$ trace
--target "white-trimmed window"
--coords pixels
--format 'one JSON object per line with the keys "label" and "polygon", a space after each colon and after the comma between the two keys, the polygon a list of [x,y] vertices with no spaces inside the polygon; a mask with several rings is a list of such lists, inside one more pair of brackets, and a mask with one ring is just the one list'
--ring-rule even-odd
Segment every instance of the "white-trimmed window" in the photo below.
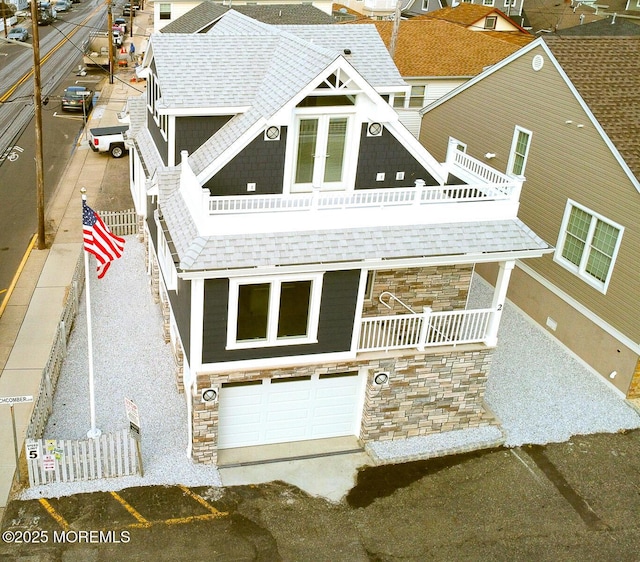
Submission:
{"label": "white-trimmed window", "polygon": [[159,19],[162,20],[167,20],[171,19],[171,3],[160,3],[159,8]]}
{"label": "white-trimmed window", "polygon": [[317,343],[317,339],[322,283],[322,273],[315,274],[288,276],[275,278],[245,279],[234,279],[230,280],[227,348],[232,349]]}
{"label": "white-trimmed window", "polygon": [[411,87],[411,91],[409,103],[409,107],[418,108],[422,108],[425,104],[426,85],[415,85]]}
{"label": "white-trimmed window", "polygon": [[516,5],[516,0],[505,0],[504,2],[504,6],[507,7],[515,7]]}
{"label": "white-trimmed window", "polygon": [[568,200],[565,211],[556,250],[554,256],[554,260],[580,277],[601,292],[606,293],[620,244],[624,228],[618,224],[580,205],[572,200]]}
{"label": "white-trimmed window", "polygon": [[532,132],[517,126],[516,126],[511,148],[507,169],[507,174],[518,176],[523,176],[525,169],[531,141]]}
{"label": "white-trimmed window", "polygon": [[482,3],[482,5],[486,6],[490,6],[490,7],[494,6],[494,0],[483,0]]}

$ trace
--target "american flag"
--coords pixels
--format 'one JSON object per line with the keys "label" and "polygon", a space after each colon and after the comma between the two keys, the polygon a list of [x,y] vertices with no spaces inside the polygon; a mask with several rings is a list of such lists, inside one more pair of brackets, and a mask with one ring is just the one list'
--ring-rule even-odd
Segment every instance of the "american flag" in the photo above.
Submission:
{"label": "american flag", "polygon": [[84,249],[95,256],[98,262],[97,271],[97,275],[99,279],[103,277],[107,271],[112,261],[122,256],[125,240],[113,234],[94,210],[89,207],[83,198],[83,233]]}

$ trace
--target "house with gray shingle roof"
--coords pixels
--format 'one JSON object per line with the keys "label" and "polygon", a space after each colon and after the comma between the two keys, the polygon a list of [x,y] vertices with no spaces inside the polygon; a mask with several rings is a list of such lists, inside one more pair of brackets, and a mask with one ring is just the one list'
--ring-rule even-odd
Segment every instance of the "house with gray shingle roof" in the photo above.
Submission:
{"label": "house with gray shingle roof", "polygon": [[[436,157],[444,159],[450,136],[465,144],[468,154],[490,163],[505,173],[525,177],[518,215],[545,239],[556,245],[554,252],[526,263],[517,262],[510,287],[509,298],[625,396],[640,398],[640,276],[638,272],[640,241],[640,36],[548,36],[529,45],[424,109],[422,143]],[[483,101],[507,93],[510,103],[497,112]],[[495,279],[495,268],[480,265],[477,270],[490,280]]]}
{"label": "house with gray shingle roof", "polygon": [[[200,32],[231,7],[232,3],[228,2],[208,0],[173,0],[169,2],[162,2],[158,0],[149,0],[153,8],[153,27],[155,31],[161,31],[167,26],[172,24],[171,33],[189,33]],[[233,0],[233,9],[240,11],[248,16],[263,22],[276,24],[303,23],[311,24],[320,23],[328,23],[332,21],[332,2],[325,0],[315,0],[303,3],[299,0],[278,0],[277,4],[261,1]],[[177,26],[172,25],[177,19],[181,20]]]}
{"label": "house with gray shingle roof", "polygon": [[[270,4],[266,5],[250,4],[234,5],[234,10],[260,22],[277,25],[305,24],[309,25],[318,24],[329,24],[334,23],[334,17],[310,4]],[[217,20],[232,8],[210,0],[205,0],[191,10],[160,29],[164,33],[205,33],[210,30]]]}
{"label": "house with gray shingle roof", "polygon": [[[516,217],[521,183],[470,157],[453,142],[445,163],[438,162],[401,123],[393,106],[394,96],[407,94],[407,88],[374,26],[271,26],[229,10],[205,33],[152,35],[143,63],[148,76],[146,97],[131,103],[131,189],[137,212],[143,218],[153,284],[163,305],[167,338],[176,354],[176,380],[187,402],[189,454],[197,461],[224,464],[230,450],[261,445],[306,442],[311,451],[319,443],[351,448],[382,440],[412,438],[441,432],[492,426],[496,421],[482,400],[509,278],[515,260],[542,256],[552,248]],[[502,273],[491,304],[481,309],[467,307],[471,279],[476,265],[495,262]]]}

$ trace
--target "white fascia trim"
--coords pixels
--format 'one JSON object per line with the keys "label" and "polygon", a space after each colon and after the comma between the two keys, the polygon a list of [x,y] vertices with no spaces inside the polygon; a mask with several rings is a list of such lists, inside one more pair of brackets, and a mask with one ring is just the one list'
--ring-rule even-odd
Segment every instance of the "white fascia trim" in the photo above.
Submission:
{"label": "white fascia trim", "polygon": [[604,331],[634,352],[640,354],[640,344],[633,341],[606,322],[592,311],[554,285],[541,275],[528,266],[518,261],[515,263],[520,269],[544,287],[588,319]]}
{"label": "white fascia trim", "polygon": [[199,117],[212,116],[220,116],[241,114],[247,112],[251,106],[235,106],[213,107],[191,107],[179,108],[171,106],[157,107],[156,108],[158,115],[177,116]]}
{"label": "white fascia trim", "polygon": [[579,93],[551,51],[542,38],[538,38],[532,42],[501,61],[495,64],[468,81],[452,90],[423,108],[419,112],[421,116],[449,100],[456,95],[520,57],[539,47],[543,50],[580,105],[593,126],[600,135],[627,176],[640,194],[640,181],[635,176],[584,100]]}
{"label": "white fascia trim", "polygon": [[431,266],[498,262],[511,260],[535,258],[554,251],[552,247],[544,250],[526,250],[509,252],[489,253],[474,253],[445,256],[438,256],[396,259],[380,259],[284,266],[255,267],[245,268],[196,271],[179,271],[178,276],[184,280],[229,278],[244,277],[260,277],[268,275],[286,275],[303,273],[307,274],[322,271],[339,271],[359,269],[377,270],[381,269],[426,267]]}
{"label": "white fascia trim", "polygon": [[350,351],[334,353],[305,355],[284,357],[264,358],[251,360],[233,361],[214,363],[203,363],[197,373],[200,374],[211,374],[227,372],[231,370],[235,371],[240,370],[255,370],[285,368],[295,366],[299,366],[319,364],[324,364],[331,362],[351,361],[356,359],[356,354]]}

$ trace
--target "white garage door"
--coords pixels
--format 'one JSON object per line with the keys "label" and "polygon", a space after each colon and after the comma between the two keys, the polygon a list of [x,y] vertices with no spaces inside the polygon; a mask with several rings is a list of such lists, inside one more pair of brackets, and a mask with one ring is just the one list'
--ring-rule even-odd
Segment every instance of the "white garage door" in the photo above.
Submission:
{"label": "white garage door", "polygon": [[337,375],[314,375],[310,377],[275,379],[251,383],[234,383],[223,385],[220,394],[218,448],[229,448],[352,435],[357,435],[362,405],[363,377],[356,372]]}

